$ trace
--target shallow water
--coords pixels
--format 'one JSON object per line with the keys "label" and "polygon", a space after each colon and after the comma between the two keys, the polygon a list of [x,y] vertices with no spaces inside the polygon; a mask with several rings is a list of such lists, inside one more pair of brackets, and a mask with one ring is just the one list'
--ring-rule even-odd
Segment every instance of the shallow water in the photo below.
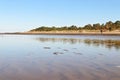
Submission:
{"label": "shallow water", "polygon": [[80,35],[82,36],[76,35],[0,35],[0,80],[120,80],[120,36],[90,36]]}

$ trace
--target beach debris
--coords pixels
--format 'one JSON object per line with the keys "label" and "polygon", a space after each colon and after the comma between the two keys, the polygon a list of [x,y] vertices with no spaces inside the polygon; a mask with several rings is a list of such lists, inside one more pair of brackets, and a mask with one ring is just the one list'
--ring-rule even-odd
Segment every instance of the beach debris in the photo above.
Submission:
{"label": "beach debris", "polygon": [[102,56],[104,54],[100,53],[98,54]]}
{"label": "beach debris", "polygon": [[60,54],[65,54],[61,52],[54,52],[53,54],[57,55]]}
{"label": "beach debris", "polygon": [[44,49],[52,49],[49,47],[44,47]]}
{"label": "beach debris", "polygon": [[78,49],[76,48],[71,48],[74,49]]}
{"label": "beach debris", "polygon": [[63,49],[65,51],[69,51],[67,49]]}
{"label": "beach debris", "polygon": [[82,55],[82,53],[77,52],[73,52],[73,53],[78,55]]}
{"label": "beach debris", "polygon": [[76,48],[71,48],[74,49],[78,49]]}

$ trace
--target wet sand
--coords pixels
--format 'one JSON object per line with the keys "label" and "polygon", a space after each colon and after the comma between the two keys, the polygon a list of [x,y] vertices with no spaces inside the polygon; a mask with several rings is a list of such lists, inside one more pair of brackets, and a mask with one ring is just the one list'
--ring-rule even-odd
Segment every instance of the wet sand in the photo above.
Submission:
{"label": "wet sand", "polygon": [[[102,38],[95,37],[93,36],[86,37],[78,36],[75,37],[71,36],[52,36],[54,35],[49,36],[39,35],[40,36],[32,35],[24,35],[20,35],[12,36],[14,35],[10,35],[8,36],[0,37],[0,44],[2,45],[0,52],[0,80],[120,80],[120,53],[119,55],[120,48],[120,44],[118,44],[119,41],[120,43],[120,37],[118,36],[110,36],[109,38],[105,36],[98,36]],[[111,47],[106,46],[110,44],[111,44],[112,43]],[[111,40],[109,41],[105,41],[109,39]],[[97,38],[97,40],[93,40],[95,39]],[[117,41],[118,46],[116,44]],[[111,39],[115,38],[114,39],[114,40]]]}
{"label": "wet sand", "polygon": [[[0,69],[0,80],[32,80],[120,80],[120,68],[118,68],[113,65],[109,66],[100,62],[99,63],[94,61],[88,61],[82,62],[84,61],[79,61],[79,64],[76,60],[75,62],[68,59],[65,59],[64,63],[60,61],[56,60],[50,59],[52,61],[49,61],[50,63],[45,62],[48,60],[44,59],[43,59],[39,61],[33,60],[33,61],[30,59],[28,59],[23,62],[24,61],[15,61],[11,64],[7,64],[3,63]],[[70,63],[67,62],[70,61]]]}

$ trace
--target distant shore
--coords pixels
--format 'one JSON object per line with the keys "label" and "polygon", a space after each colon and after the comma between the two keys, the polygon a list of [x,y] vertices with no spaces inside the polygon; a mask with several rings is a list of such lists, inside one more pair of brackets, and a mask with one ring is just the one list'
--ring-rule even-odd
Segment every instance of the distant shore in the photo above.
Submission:
{"label": "distant shore", "polygon": [[21,35],[19,34],[24,35],[119,35],[120,37],[120,32],[113,32],[115,31],[107,32],[101,32],[103,33],[99,32],[47,32],[43,31],[41,32],[20,32],[6,33],[0,33],[1,34],[17,34]]}

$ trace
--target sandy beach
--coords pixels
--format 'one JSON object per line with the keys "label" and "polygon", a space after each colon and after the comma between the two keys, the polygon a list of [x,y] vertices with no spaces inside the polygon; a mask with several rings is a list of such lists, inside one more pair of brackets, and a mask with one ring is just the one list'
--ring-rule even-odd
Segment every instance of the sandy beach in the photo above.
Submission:
{"label": "sandy beach", "polygon": [[45,32],[47,31],[43,31],[41,32],[19,32],[5,33],[0,33],[1,34],[20,34],[25,35],[23,34],[28,35],[120,35],[120,32],[118,31],[114,31],[108,32],[110,31],[104,32],[102,32],[102,33],[98,31],[94,32],[96,31],[92,32],[93,31],[89,32],[85,31],[82,32],[76,31],[77,32],[73,31],[65,31],[67,32],[63,31],[65,32],[61,31],[51,31]]}

